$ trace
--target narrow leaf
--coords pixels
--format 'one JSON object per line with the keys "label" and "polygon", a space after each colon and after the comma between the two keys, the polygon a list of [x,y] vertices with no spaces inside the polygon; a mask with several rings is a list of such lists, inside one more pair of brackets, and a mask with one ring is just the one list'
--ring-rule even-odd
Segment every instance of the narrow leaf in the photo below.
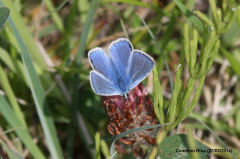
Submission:
{"label": "narrow leaf", "polygon": [[161,48],[158,43],[155,37],[150,29],[142,17],[137,14],[139,18],[147,29],[149,34],[150,34],[151,37],[154,41],[156,45],[156,46],[159,50],[161,55],[162,55],[165,65],[166,69],[167,69],[168,75],[170,82],[171,89],[171,93],[173,93],[173,83],[171,73],[166,59],[163,53]]}
{"label": "narrow leaf", "polygon": [[[211,128],[210,128],[203,122],[198,118],[195,116],[194,116],[199,122],[211,132],[218,141],[220,143],[227,149],[229,149],[227,145],[224,143],[220,137],[217,137],[219,136],[215,134]],[[234,159],[236,159],[235,155],[232,153],[231,154]]]}
{"label": "narrow leaf", "polygon": [[59,141],[58,141],[56,132],[52,117],[51,118],[51,113],[45,97],[43,88],[40,81],[35,69],[32,61],[26,46],[18,30],[10,15],[9,20],[9,24],[16,38],[22,53],[22,58],[29,83],[34,100],[37,110],[38,115],[44,132],[49,149],[53,159],[56,159],[63,158],[61,152]]}
{"label": "narrow leaf", "polygon": [[28,129],[17,129],[23,127],[22,123],[20,121],[15,114],[8,103],[7,102],[4,97],[0,95],[0,111],[1,113],[4,117],[11,127],[16,128],[15,131],[18,136],[22,141],[34,158],[39,159],[45,159],[44,155],[43,154],[37,145],[34,143],[32,138],[27,130]]}
{"label": "narrow leaf", "polygon": [[164,122],[163,104],[163,100],[162,91],[159,79],[158,73],[156,68],[155,66],[153,70],[152,73],[153,71],[153,75],[154,91],[154,110],[157,117],[157,118],[162,125]]}
{"label": "narrow leaf", "polygon": [[9,100],[11,104],[16,115],[22,124],[23,125],[26,127],[27,127],[27,125],[25,121],[24,116],[18,103],[15,96],[13,91],[6,74],[1,66],[0,67],[0,81],[3,88],[6,93]]}
{"label": "narrow leaf", "polygon": [[0,8],[0,31],[1,31],[10,14],[10,9],[9,9],[5,7],[1,7],[3,8]]}
{"label": "narrow leaf", "polygon": [[222,47],[220,47],[221,52],[223,53],[230,63],[232,67],[236,74],[240,77],[240,68],[239,70],[240,66],[240,62],[232,55],[225,49]]}
{"label": "narrow leaf", "polygon": [[173,0],[178,7],[191,22],[198,27],[198,29],[202,31],[203,30],[203,26],[201,22],[192,12],[188,10],[186,6],[181,2],[178,0]]}
{"label": "narrow leaf", "polygon": [[[72,101],[73,104],[71,112],[73,120],[76,121],[78,121],[78,125],[76,122],[74,123],[78,130],[78,132],[84,144],[87,151],[91,157],[92,158],[94,158],[94,154],[95,154],[94,150],[89,150],[91,149],[87,146],[92,143],[92,139],[82,118],[80,112],[77,111],[77,107],[79,106],[78,97],[78,91],[79,79],[79,75],[75,73],[74,76],[73,86]],[[87,14],[87,17],[85,21],[80,39],[80,43],[79,45],[77,54],[76,59],[76,68],[79,68],[80,65],[82,60],[84,57],[84,52],[86,47],[86,43],[88,36],[89,31],[91,27],[97,8],[99,0],[95,0],[91,1],[91,4]]]}
{"label": "narrow leaf", "polygon": [[140,2],[142,1],[132,0],[103,0],[105,1],[114,2],[118,2],[131,4],[139,6],[148,8],[152,8],[152,6],[146,3]]}
{"label": "narrow leaf", "polygon": [[12,20],[15,24],[17,29],[20,31],[19,33],[21,36],[23,40],[23,41],[32,57],[36,62],[39,67],[43,69],[47,69],[47,68],[46,64],[39,51],[37,48],[37,47],[28,28],[27,27],[24,23],[24,21],[19,12],[15,7],[15,6],[12,0],[1,0],[0,3],[0,7],[4,7],[5,6],[11,8],[11,16]]}
{"label": "narrow leaf", "polygon": [[57,12],[55,12],[55,9],[51,1],[49,0],[45,0],[45,3],[49,11],[50,13],[51,11],[51,15],[55,24],[60,32],[63,32],[64,31],[64,27],[60,17],[59,16]]}
{"label": "narrow leaf", "polygon": [[96,150],[95,159],[100,159],[101,157],[100,144],[100,134],[98,131],[95,136],[95,148]]}

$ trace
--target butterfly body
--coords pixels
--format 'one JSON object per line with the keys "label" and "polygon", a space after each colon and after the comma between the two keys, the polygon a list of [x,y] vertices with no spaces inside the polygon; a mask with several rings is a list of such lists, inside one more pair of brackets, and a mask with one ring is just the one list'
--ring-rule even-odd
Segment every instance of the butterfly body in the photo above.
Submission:
{"label": "butterfly body", "polygon": [[88,56],[91,65],[93,69],[90,73],[90,82],[93,89],[96,94],[104,96],[120,95],[125,97],[126,101],[128,96],[129,91],[138,85],[152,70],[154,66],[154,61],[150,56],[143,52],[139,50],[134,50],[130,41],[124,38],[120,38],[120,39],[113,41],[110,45],[106,53],[102,48],[96,48],[89,51]]}

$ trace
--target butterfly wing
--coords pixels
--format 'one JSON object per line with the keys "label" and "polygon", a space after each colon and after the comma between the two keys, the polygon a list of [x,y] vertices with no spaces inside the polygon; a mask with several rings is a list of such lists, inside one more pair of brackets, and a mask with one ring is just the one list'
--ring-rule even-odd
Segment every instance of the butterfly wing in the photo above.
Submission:
{"label": "butterfly wing", "polygon": [[102,48],[96,48],[89,51],[88,56],[90,63],[93,69],[102,74],[104,77],[112,82],[114,81],[115,77],[114,73],[111,66],[109,57],[104,51]]}
{"label": "butterfly wing", "polygon": [[133,47],[131,43],[128,39],[122,38],[119,39],[114,41],[110,44],[109,48],[110,56],[112,61],[113,69],[114,67],[117,69],[118,73],[120,73],[126,80],[127,75],[129,71],[131,59]]}
{"label": "butterfly wing", "polygon": [[133,50],[132,58],[131,60],[129,72],[128,74],[130,81],[128,85],[129,85],[129,90],[130,90],[137,86],[141,81],[147,77],[152,70],[154,66],[154,60],[147,54],[139,50]]}
{"label": "butterfly wing", "polygon": [[116,86],[115,88],[114,85],[111,81],[106,78],[101,74],[98,72],[94,70],[93,69],[90,73],[90,83],[93,89],[96,94],[104,96],[121,95],[121,93]]}

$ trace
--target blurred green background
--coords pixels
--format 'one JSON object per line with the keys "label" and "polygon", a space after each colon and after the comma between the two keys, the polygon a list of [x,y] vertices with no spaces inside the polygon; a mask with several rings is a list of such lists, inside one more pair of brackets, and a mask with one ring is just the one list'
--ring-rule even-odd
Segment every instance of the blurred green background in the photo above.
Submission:
{"label": "blurred green background", "polygon": [[[162,49],[172,74],[178,65],[183,37],[183,27],[184,23],[192,24],[184,14],[176,7],[174,2],[170,0],[141,0],[137,1],[129,0],[55,0],[1,0],[0,6],[11,8],[10,17],[0,35],[0,145],[14,158],[57,158],[93,158],[93,149],[88,145],[93,143],[96,131],[105,139],[111,138],[106,128],[108,120],[101,102],[101,98],[92,91],[89,81],[89,73],[91,69],[87,56],[87,52],[94,47],[107,47],[110,42],[124,36],[124,27],[134,48],[146,52],[155,59],[160,76],[164,99],[164,107],[168,106],[171,96],[169,78],[160,53],[148,32],[135,13],[144,19],[156,38]],[[239,72],[240,60],[240,37],[240,14],[230,30],[220,37],[221,45],[227,52],[220,51],[207,75],[200,99],[193,112],[180,126],[179,133],[186,133],[186,128],[190,126],[193,130],[194,137],[198,139],[211,148],[223,147],[206,128],[193,117],[196,116],[211,128],[233,151],[236,156],[240,159],[240,90]],[[207,0],[181,0],[190,11],[198,10],[208,15],[212,12]],[[152,97],[153,91],[152,73],[143,83]],[[221,153],[214,153],[213,158],[223,159],[232,157],[231,155],[225,156]],[[190,73],[185,68],[182,79],[185,86]],[[124,157],[121,153],[117,158],[133,158],[132,154]],[[217,0],[217,5],[220,9],[223,0]],[[240,1],[235,1],[237,5]]]}

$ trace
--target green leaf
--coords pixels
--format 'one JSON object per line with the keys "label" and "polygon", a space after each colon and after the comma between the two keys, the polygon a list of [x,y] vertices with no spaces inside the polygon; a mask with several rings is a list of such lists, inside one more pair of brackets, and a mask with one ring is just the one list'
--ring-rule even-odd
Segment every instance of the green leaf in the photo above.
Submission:
{"label": "green leaf", "polygon": [[[45,4],[49,11],[50,13],[51,11],[51,15],[56,26],[60,32],[63,32],[64,30],[64,26],[61,20],[61,19],[58,14],[55,10],[56,10],[53,5],[51,1],[49,0],[45,0]],[[64,3],[66,3],[65,1]]]}
{"label": "green leaf", "polygon": [[223,53],[230,63],[232,67],[236,74],[240,77],[240,68],[239,70],[240,66],[240,62],[232,55],[225,49],[222,47],[220,47],[221,52]]}
{"label": "green leaf", "polygon": [[0,9],[0,31],[1,31],[8,18],[10,14],[10,9],[6,8],[8,7],[3,7],[1,8]]}
{"label": "green leaf", "polygon": [[47,68],[46,64],[33,39],[31,33],[30,33],[28,28],[27,27],[24,23],[24,21],[19,12],[15,7],[15,6],[12,0],[1,0],[0,7],[4,7],[5,6],[11,8],[11,17],[16,26],[16,28],[20,31],[19,33],[21,36],[23,40],[23,41],[32,57],[40,68],[43,69],[47,70]]}
{"label": "green leaf", "polygon": [[154,4],[150,5],[151,4],[140,2],[142,1],[134,0],[105,0],[103,1],[110,2],[117,2],[130,4],[143,7],[149,8],[153,10],[154,10],[160,14],[162,14],[169,17],[169,14],[163,10],[162,9],[158,9],[160,8]]}
{"label": "green leaf", "polygon": [[[46,15],[43,19],[42,17],[41,23],[43,23],[51,16],[52,16],[55,23],[56,24],[52,24],[57,28],[59,28],[60,31],[60,27],[64,28],[63,27],[63,26],[62,22],[56,22],[55,18],[54,20],[54,15],[52,14],[57,14],[56,12],[57,12],[65,6],[65,4],[70,0],[64,0],[59,6],[55,8],[52,6],[48,7],[50,6],[47,6],[48,10],[51,10],[48,15]],[[53,5],[51,4],[46,4],[48,3],[52,3],[50,2],[46,2],[45,0],[46,5]],[[59,19],[59,16],[57,15],[58,17]],[[61,24],[62,26],[60,26]],[[57,25],[59,26],[56,26]]]}
{"label": "green leaf", "polygon": [[[178,134],[164,139],[158,149],[158,157],[159,155],[161,159],[173,159],[171,158],[180,159],[184,158],[187,159],[191,159],[191,153],[186,151],[193,151],[192,153],[198,153],[201,159],[210,159],[208,149],[210,148],[208,147],[197,140],[195,139],[196,144],[196,148],[195,150],[191,150],[189,145],[187,141],[187,135],[185,134]],[[197,150],[199,150],[202,152],[197,152]],[[183,152],[180,152],[181,151]]]}
{"label": "green leaf", "polygon": [[239,28],[237,24],[237,22],[235,22],[232,26],[226,33],[222,35],[221,40],[221,46],[225,48],[232,47],[234,47],[234,45],[238,39],[240,34],[240,32]]}
{"label": "green leaf", "polygon": [[198,27],[199,30],[203,31],[203,26],[200,20],[189,10],[187,8],[183,3],[178,0],[173,0],[178,7],[191,22]]}
{"label": "green leaf", "polygon": [[162,49],[163,52],[167,46],[167,45],[169,42],[174,32],[175,23],[176,23],[179,13],[179,9],[178,11],[177,7],[175,7],[170,18],[170,20],[168,24],[166,32],[163,38]]}
{"label": "green leaf", "polygon": [[22,141],[34,158],[39,159],[45,159],[44,155],[43,154],[37,145],[34,143],[32,138],[26,128],[22,129],[18,129],[18,128],[22,128],[23,126],[22,124],[13,111],[8,103],[3,96],[0,95],[0,111],[1,113],[12,128],[14,128],[15,131],[18,136]]}
{"label": "green leaf", "polygon": [[[194,116],[197,120],[211,132],[218,141],[220,143],[226,148],[224,149],[229,149],[227,145],[224,143],[220,137],[217,137],[219,136],[215,134],[211,128],[210,128],[198,118],[195,116]],[[232,153],[231,154],[234,159],[236,159],[235,155]]]}
{"label": "green leaf", "polygon": [[24,159],[24,158],[12,150],[13,149],[8,148],[9,153],[11,157],[11,158],[16,159]]}
{"label": "green leaf", "polygon": [[[21,61],[15,58],[11,57],[11,56],[7,51],[0,47],[0,58],[4,64],[5,63],[11,70],[11,71],[15,73],[17,77],[18,77],[22,80],[23,80],[25,84],[29,87],[28,79],[27,78],[24,67]],[[50,75],[43,72],[42,71],[36,64],[37,63],[34,63],[34,67],[35,67],[37,72],[40,76],[44,90],[46,90],[51,86],[53,82],[51,78],[50,79]],[[48,94],[48,96],[52,96],[58,98],[58,99],[63,101],[62,95],[58,88],[59,87],[54,87],[52,91]]]}
{"label": "green leaf", "polygon": [[[30,56],[27,48],[21,36],[19,31],[16,26],[16,25],[10,15],[9,20],[9,24],[17,40],[17,41],[22,53],[22,57],[25,69],[26,75],[27,73],[28,80],[34,100],[37,111],[46,139],[49,149],[50,152],[53,159],[58,159],[63,158],[62,155],[60,145],[58,140],[57,135],[53,121],[49,107],[47,103],[46,98],[44,94],[44,91],[39,78],[37,74]],[[3,5],[1,1],[0,0],[0,5]]]}
{"label": "green leaf", "polygon": [[109,152],[108,147],[105,141],[103,140],[101,140],[100,144],[101,142],[101,149],[105,158],[106,159],[111,159]]}
{"label": "green leaf", "polygon": [[[86,127],[84,122],[83,121],[79,122],[81,121],[79,120],[83,120],[81,115],[79,111],[77,111],[77,108],[79,104],[78,94],[79,76],[79,75],[75,73],[73,77],[74,77],[73,84],[72,103],[72,108],[71,113],[73,122],[75,122],[74,125],[77,127],[78,131],[79,134],[83,142],[88,153],[91,158],[94,158],[94,152],[92,152],[88,146],[92,140]],[[91,3],[90,7],[88,11],[86,20],[83,27],[81,36],[80,37],[80,43],[78,49],[78,51],[76,57],[76,62],[75,64],[76,68],[79,68],[84,57],[85,47],[86,49],[86,43],[88,38],[88,34],[89,32],[95,16],[95,13],[97,9],[99,0],[92,0]],[[76,121],[78,121],[78,123],[77,125]]]}
{"label": "green leaf", "polygon": [[171,89],[171,93],[173,93],[173,83],[171,73],[166,59],[163,53],[161,48],[158,43],[155,37],[150,29],[142,17],[137,14],[139,18],[147,29],[149,34],[150,34],[151,37],[154,41],[156,45],[156,46],[160,52],[160,54],[161,54],[165,64],[165,66],[167,70],[170,83]]}
{"label": "green leaf", "polygon": [[0,47],[0,58],[3,63],[9,67],[11,71],[17,75],[18,77],[19,78],[24,81],[24,84],[25,82],[28,87],[28,85],[27,78],[25,72],[23,64],[19,61],[21,60],[16,59],[11,57],[9,53],[7,51]]}
{"label": "green leaf", "polygon": [[[179,100],[178,102],[178,97],[179,93],[181,93],[180,89],[182,88],[181,73],[181,69],[178,69],[175,75],[174,91],[173,92],[171,102],[169,106],[167,117],[168,120],[169,118],[169,122],[174,122],[176,115],[177,104],[181,102]],[[181,65],[180,67],[182,67]]]}
{"label": "green leaf", "polygon": [[7,77],[6,71],[5,73],[3,69],[0,65],[0,78],[1,84],[3,88],[7,95],[8,99],[9,100],[14,111],[16,115],[20,121],[23,125],[25,127],[27,127],[26,121],[25,121],[23,113],[21,110],[21,109],[16,99],[16,97],[9,81]]}
{"label": "green leaf", "polygon": [[152,8],[152,6],[146,3],[140,2],[142,1],[132,0],[105,0],[103,1],[116,2],[126,3],[139,6],[148,8]]}
{"label": "green leaf", "polygon": [[161,85],[159,79],[158,73],[156,68],[155,65],[153,69],[152,73],[153,71],[153,75],[154,91],[154,110],[157,117],[157,118],[162,125],[164,122],[163,103],[163,99]]}
{"label": "green leaf", "polygon": [[139,127],[137,128],[131,129],[122,133],[118,135],[114,138],[114,141],[116,141],[121,138],[127,135],[135,132],[149,129],[154,128],[160,127],[168,125],[170,125],[173,123],[167,123],[163,124],[159,124],[148,126]]}
{"label": "green leaf", "polygon": [[129,39],[128,33],[125,27],[124,23],[122,19],[120,19],[120,21],[124,34],[127,39]]}
{"label": "green leaf", "polygon": [[100,134],[98,131],[95,136],[95,146],[96,152],[95,157],[96,159],[100,159],[101,158],[100,155],[101,157],[100,144]]}
{"label": "green leaf", "polygon": [[77,57],[77,63],[79,66],[80,62],[80,61],[84,56],[85,47],[87,39],[88,33],[92,24],[98,4],[98,0],[95,0],[91,5],[89,11],[87,15],[87,21],[86,19],[85,23],[83,27],[83,29],[80,39],[80,43],[78,48]]}

